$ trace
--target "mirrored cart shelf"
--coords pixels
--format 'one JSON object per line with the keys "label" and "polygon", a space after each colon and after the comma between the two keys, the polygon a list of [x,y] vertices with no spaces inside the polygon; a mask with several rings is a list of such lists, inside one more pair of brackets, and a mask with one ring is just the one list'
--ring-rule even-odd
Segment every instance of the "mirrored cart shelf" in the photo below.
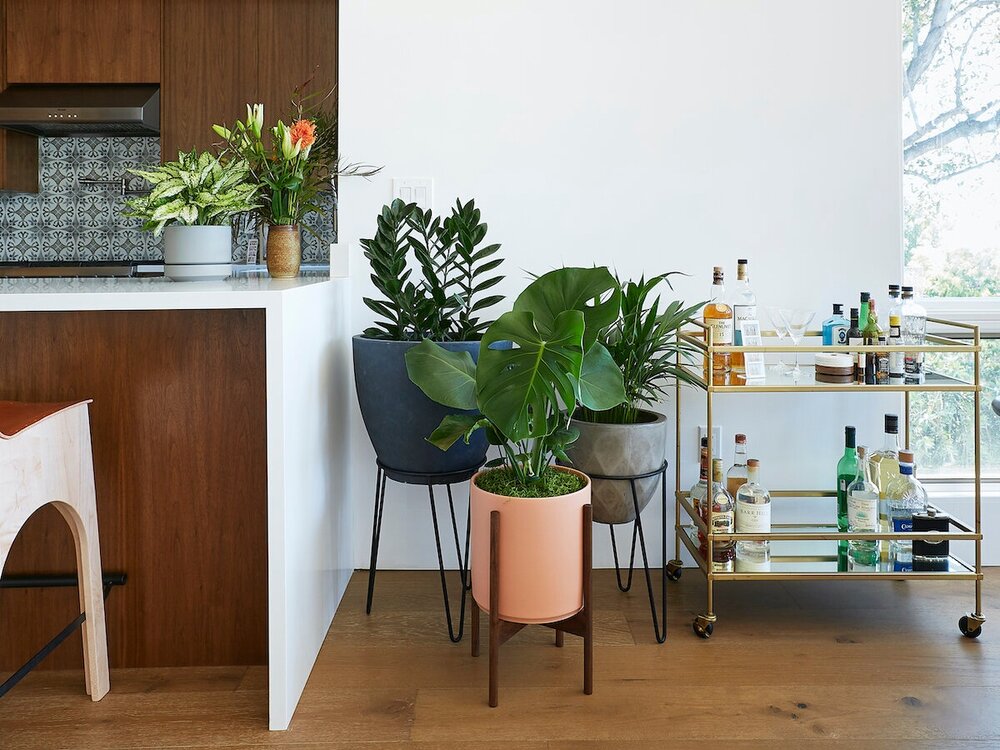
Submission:
{"label": "mirrored cart shelf", "polygon": [[[708,566],[699,550],[698,535],[712,526],[711,517],[702,520],[691,505],[689,493],[680,490],[682,402],[679,382],[675,396],[676,426],[675,558],[668,567],[675,572],[680,569],[680,549],[688,549],[707,580],[707,611],[696,617],[692,628],[700,637],[709,638],[715,628],[714,583],[718,581],[855,579],[860,580],[941,579],[972,580],[975,585],[975,609],[958,621],[963,636],[978,637],[985,619],[982,613],[982,539],[980,410],[981,393],[980,374],[981,345],[978,326],[933,318],[927,320],[936,330],[953,330],[953,337],[928,333],[925,344],[919,347],[855,346],[820,346],[815,340],[821,335],[816,331],[806,332],[803,346],[786,345],[765,330],[762,346],[715,346],[709,328],[695,321],[697,328],[680,333],[680,339],[700,352],[702,361],[686,363],[692,377],[704,390],[709,455],[718,455],[712,446],[713,398],[721,393],[901,393],[905,440],[909,443],[911,392],[967,392],[973,403],[974,437],[974,523],[970,525],[953,518],[948,532],[852,534],[840,533],[835,525],[800,525],[779,523],[782,498],[806,502],[818,498],[835,498],[833,490],[788,490],[771,492],[774,522],[770,534],[707,534],[710,559],[715,546],[733,541],[770,541],[770,561],[736,560],[717,569],[718,563]],[[929,371],[921,384],[860,385],[816,382],[812,353],[887,351],[949,353],[969,363],[973,378],[966,382]],[[930,541],[966,541],[975,544],[975,561],[969,564],[952,555],[942,562],[943,570],[906,570],[884,560],[866,569],[854,566],[846,556],[848,540],[878,540],[885,544],[894,539],[920,539]],[[714,354],[763,352],[769,359],[766,378],[748,381],[735,373],[715,373]],[[786,358],[797,353],[801,372],[797,380],[772,368],[776,354]]]}

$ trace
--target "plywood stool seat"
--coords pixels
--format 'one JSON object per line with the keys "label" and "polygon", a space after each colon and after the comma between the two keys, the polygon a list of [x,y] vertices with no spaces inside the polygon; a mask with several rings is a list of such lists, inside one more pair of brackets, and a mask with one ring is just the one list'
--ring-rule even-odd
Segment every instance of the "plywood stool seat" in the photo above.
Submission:
{"label": "plywood stool seat", "polygon": [[81,609],[86,615],[82,630],[83,636],[86,691],[96,702],[109,692],[109,672],[101,563],[88,405],[90,401],[41,404],[0,401],[0,574],[18,533],[30,516],[41,507],[51,503],[69,524],[75,540]]}

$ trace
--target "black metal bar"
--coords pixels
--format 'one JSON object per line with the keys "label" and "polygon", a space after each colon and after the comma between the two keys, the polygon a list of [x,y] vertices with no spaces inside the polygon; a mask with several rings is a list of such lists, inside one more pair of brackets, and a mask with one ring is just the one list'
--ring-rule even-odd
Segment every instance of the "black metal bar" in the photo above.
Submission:
{"label": "black metal bar", "polygon": [[380,464],[377,469],[372,535],[370,563],[366,607],[366,614],[370,614],[372,605],[376,573],[380,537],[380,533],[385,497],[386,475],[384,470]]}
{"label": "black metal bar", "polygon": [[[460,554],[460,548],[456,548],[459,555],[461,590],[461,599],[460,616],[456,635],[452,617],[442,550],[440,538],[435,499],[433,489],[434,485],[428,484],[428,490],[436,548],[439,565],[439,571],[449,637],[452,643],[460,642],[464,634],[464,618],[466,602],[466,568]],[[451,515],[455,530],[457,543],[457,524],[455,520],[453,503],[451,502],[450,485],[449,486],[449,505],[451,509]]]}
{"label": "black metal bar", "polygon": [[614,529],[614,524],[608,524],[610,534],[615,567],[617,584],[620,591],[625,592],[630,591],[632,583],[633,577],[637,535],[637,527],[633,522],[633,531],[631,545],[631,551],[629,563],[627,582],[623,584],[621,578],[620,566]]}
{"label": "black metal bar", "polygon": [[[0,685],[0,699],[4,696],[82,625],[86,618],[86,611],[79,615]],[[0,582],[2,588],[43,588],[76,586],[78,582],[75,576],[12,576]],[[106,601],[113,586],[124,585],[127,580],[126,574],[103,574],[103,596]]]}

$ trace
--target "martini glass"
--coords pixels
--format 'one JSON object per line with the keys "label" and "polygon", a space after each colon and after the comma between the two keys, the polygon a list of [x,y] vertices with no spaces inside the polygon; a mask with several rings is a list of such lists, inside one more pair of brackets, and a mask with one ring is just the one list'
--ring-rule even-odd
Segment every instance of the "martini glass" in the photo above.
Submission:
{"label": "martini glass", "polygon": [[[794,346],[798,347],[815,315],[815,311],[799,308],[781,308],[778,312],[786,327]],[[801,370],[798,363],[797,348],[794,355],[794,365],[789,373],[795,382],[801,377]]]}
{"label": "martini glass", "polygon": [[[780,308],[776,307],[767,307],[765,310],[770,326],[774,331],[778,338],[779,342],[788,334],[788,329],[780,313]],[[779,352],[778,361],[769,368],[774,372],[783,375],[790,369],[783,359],[783,354]]]}

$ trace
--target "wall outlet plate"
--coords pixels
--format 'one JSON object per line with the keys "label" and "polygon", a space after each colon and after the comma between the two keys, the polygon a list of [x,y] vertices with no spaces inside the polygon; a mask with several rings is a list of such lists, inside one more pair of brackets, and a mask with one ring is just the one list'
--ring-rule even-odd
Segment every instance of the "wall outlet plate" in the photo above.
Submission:
{"label": "wall outlet plate", "polygon": [[[712,446],[713,458],[721,458],[722,444],[722,426],[715,424],[712,428]],[[698,432],[697,447],[700,455],[701,438],[707,437],[707,425],[699,425]]]}
{"label": "wall outlet plate", "polygon": [[393,199],[398,198],[407,203],[415,203],[423,209],[433,209],[433,178],[393,178]]}

